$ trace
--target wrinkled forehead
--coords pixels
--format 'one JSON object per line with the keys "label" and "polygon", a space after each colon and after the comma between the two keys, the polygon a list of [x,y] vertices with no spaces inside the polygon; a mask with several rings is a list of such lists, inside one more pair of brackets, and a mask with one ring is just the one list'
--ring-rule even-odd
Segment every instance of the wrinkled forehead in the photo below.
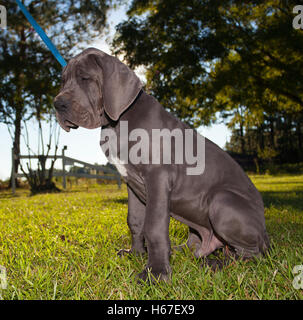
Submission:
{"label": "wrinkled forehead", "polygon": [[78,55],[70,60],[67,65],[63,70],[62,73],[62,79],[64,83],[70,79],[75,78],[79,75],[88,75],[88,74],[92,75],[96,70],[96,66],[93,59],[88,55]]}
{"label": "wrinkled forehead", "polygon": [[75,60],[73,59],[72,58],[64,68],[62,72],[62,81],[65,82],[70,78],[73,76],[74,71],[76,68],[74,67],[75,63]]}

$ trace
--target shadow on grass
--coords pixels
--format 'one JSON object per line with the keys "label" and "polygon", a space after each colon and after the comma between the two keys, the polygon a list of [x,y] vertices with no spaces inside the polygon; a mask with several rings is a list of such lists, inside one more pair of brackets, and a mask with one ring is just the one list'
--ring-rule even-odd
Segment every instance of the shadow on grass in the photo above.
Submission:
{"label": "shadow on grass", "polygon": [[28,196],[30,193],[29,189],[18,189],[16,193],[17,194],[13,194],[11,190],[4,190],[6,191],[1,190],[0,193],[0,200],[3,199],[3,200],[8,199],[12,199],[21,197]]}
{"label": "shadow on grass", "polygon": [[294,190],[292,191],[265,191],[261,192],[263,199],[265,207],[269,207],[272,205],[282,207],[290,207],[296,210],[303,211],[303,191],[300,191]]}
{"label": "shadow on grass", "polygon": [[119,198],[117,199],[110,199],[104,200],[104,202],[108,202],[118,204],[124,205],[126,204],[127,206],[128,202],[128,198]]}
{"label": "shadow on grass", "polygon": [[18,197],[10,193],[0,193],[0,199],[10,199],[16,197]]}
{"label": "shadow on grass", "polygon": [[301,191],[303,187],[303,183],[301,180],[300,182],[294,181],[284,182],[286,181],[276,181],[278,182],[272,181],[268,182],[264,181],[262,181],[262,184],[273,185],[282,185],[280,186],[287,185],[298,185],[302,186],[300,187]]}
{"label": "shadow on grass", "polygon": [[12,199],[22,197],[32,197],[43,194],[50,194],[63,193],[67,191],[58,190],[54,191],[44,191],[33,193],[28,189],[18,189],[18,191],[14,194],[11,193],[13,192],[0,192],[0,200],[3,199],[3,200],[8,199]]}
{"label": "shadow on grass", "polygon": [[[296,210],[301,211],[303,211],[303,191],[299,191],[293,190],[295,191],[265,191],[261,192],[263,198],[264,204],[264,206],[268,208],[272,205],[279,207],[291,207]],[[128,204],[128,200],[127,196],[122,198],[110,199],[103,200],[106,202],[114,203],[119,204],[126,205]]]}

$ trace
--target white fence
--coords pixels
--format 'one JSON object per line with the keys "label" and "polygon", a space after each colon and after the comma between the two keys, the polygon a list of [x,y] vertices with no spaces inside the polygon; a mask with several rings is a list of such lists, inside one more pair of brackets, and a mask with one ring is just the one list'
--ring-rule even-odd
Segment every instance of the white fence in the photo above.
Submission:
{"label": "white fence", "polygon": [[[79,178],[97,179],[110,180],[116,180],[119,188],[121,188],[121,178],[120,174],[116,171],[106,167],[98,165],[93,165],[86,162],[65,156],[66,145],[62,150],[62,155],[58,155],[54,156],[51,155],[47,156],[47,159],[62,159],[62,171],[60,172],[54,171],[53,176],[56,177],[60,176],[63,177],[62,181],[62,185],[65,190],[66,188],[66,178],[71,176]],[[15,179],[18,178],[25,177],[25,174],[17,173],[15,169],[15,160],[28,159],[39,159],[40,155],[15,155],[14,149],[12,149],[12,191],[15,195],[16,188]],[[66,166],[72,166],[76,164],[79,164],[88,169],[95,170],[96,172],[101,171],[105,174],[104,175],[85,173],[70,172],[66,171]]]}

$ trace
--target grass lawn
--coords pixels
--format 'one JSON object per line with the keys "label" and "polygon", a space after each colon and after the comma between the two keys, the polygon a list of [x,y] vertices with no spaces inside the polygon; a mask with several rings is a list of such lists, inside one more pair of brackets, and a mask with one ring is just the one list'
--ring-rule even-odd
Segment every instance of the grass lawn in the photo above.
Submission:
{"label": "grass lawn", "polygon": [[[251,178],[263,195],[266,209],[265,213],[268,232],[272,242],[272,252],[264,258],[248,262],[238,261],[215,273],[206,267],[200,268],[201,263],[188,249],[183,252],[174,251],[171,257],[171,264],[173,272],[171,283],[162,283],[158,285],[136,284],[135,274],[141,272],[146,262],[146,257],[131,256],[119,258],[116,252],[121,248],[130,247],[130,236],[126,222],[127,212],[127,194],[125,184],[120,191],[116,185],[98,186],[74,189],[62,193],[30,196],[27,190],[17,191],[17,196],[13,197],[6,191],[0,192],[0,264],[7,269],[7,288],[0,290],[0,298],[6,299],[176,299],[303,299],[303,290],[294,288],[292,283],[294,279],[293,268],[297,265],[303,265],[303,176],[252,176]],[[172,245],[179,245],[187,240],[187,227],[171,218],[170,235]]]}

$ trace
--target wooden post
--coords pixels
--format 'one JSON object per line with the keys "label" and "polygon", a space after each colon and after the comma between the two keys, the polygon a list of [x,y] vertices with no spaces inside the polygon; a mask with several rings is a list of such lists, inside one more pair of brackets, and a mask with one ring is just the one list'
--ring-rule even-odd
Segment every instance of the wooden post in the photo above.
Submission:
{"label": "wooden post", "polygon": [[120,174],[117,180],[119,181],[117,181],[118,183],[118,188],[121,189],[121,183],[122,185]]}
{"label": "wooden post", "polygon": [[63,176],[63,180],[62,185],[63,183],[63,188],[66,189],[66,178],[65,163],[66,165],[65,158],[65,151],[67,148],[67,146],[64,146],[62,150],[62,162]]}
{"label": "wooden post", "polygon": [[12,190],[13,195],[15,195],[16,191],[16,183],[15,179],[16,174],[15,169],[15,151],[13,147],[12,150],[12,171],[11,180],[12,178],[11,182]]}

